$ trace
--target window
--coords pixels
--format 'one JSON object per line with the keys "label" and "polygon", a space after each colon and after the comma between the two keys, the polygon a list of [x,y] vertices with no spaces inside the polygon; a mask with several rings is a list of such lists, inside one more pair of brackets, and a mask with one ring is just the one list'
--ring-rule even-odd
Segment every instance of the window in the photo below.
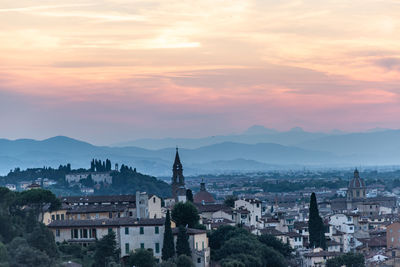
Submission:
{"label": "window", "polygon": [[160,244],[159,243],[155,243],[155,252],[158,253],[160,252]]}
{"label": "window", "polygon": [[140,227],[140,234],[143,235],[144,233],[144,227]]}
{"label": "window", "polygon": [[60,235],[60,230],[58,229],[56,229],[56,236],[59,237]]}
{"label": "window", "polygon": [[392,244],[394,241],[394,237],[392,237],[391,240]]}
{"label": "window", "polygon": [[73,229],[73,238],[76,238],[77,240],[78,236],[78,229]]}
{"label": "window", "polygon": [[87,229],[83,229],[83,238],[88,238],[88,230]]}
{"label": "window", "polygon": [[61,214],[61,220],[62,220],[66,219],[64,218],[64,214]]}
{"label": "window", "polygon": [[140,248],[143,249],[144,249],[144,243],[140,243]]}
{"label": "window", "polygon": [[156,200],[154,196],[153,199],[153,203],[156,203]]}
{"label": "window", "polygon": [[204,251],[204,241],[202,241],[202,248]]}
{"label": "window", "polygon": [[77,216],[78,221],[79,220],[81,219],[81,215],[79,213]]}
{"label": "window", "polygon": [[155,234],[159,234],[159,227],[157,225],[155,228]]}
{"label": "window", "polygon": [[58,213],[56,216],[56,220],[60,220],[60,215]]}
{"label": "window", "polygon": [[53,215],[51,216],[53,221],[55,220],[55,215]]}
{"label": "window", "polygon": [[80,231],[79,230],[80,234],[80,238],[83,238],[83,230],[81,229],[79,229]]}
{"label": "window", "polygon": [[130,218],[131,217],[133,216],[133,212],[131,210],[129,213]]}
{"label": "window", "polygon": [[196,242],[196,246],[195,244],[196,247],[196,250],[198,250],[198,242]]}
{"label": "window", "polygon": [[95,219],[99,219],[99,213],[96,213],[95,217],[97,218]]}
{"label": "window", "polygon": [[129,227],[125,227],[125,235],[129,235]]}
{"label": "window", "polygon": [[258,216],[256,214],[256,221],[258,221]]}
{"label": "window", "polygon": [[111,233],[112,232],[112,228],[108,228],[108,233]]}
{"label": "window", "polygon": [[128,254],[129,254],[130,249],[129,248],[129,243],[125,243],[125,253]]}
{"label": "window", "polygon": [[112,216],[112,212],[109,212],[109,218],[110,218],[114,217]]}
{"label": "window", "polygon": [[96,231],[96,230],[94,227],[92,230],[92,238],[97,238]]}
{"label": "window", "polygon": [[201,258],[197,258],[197,263],[201,263]]}

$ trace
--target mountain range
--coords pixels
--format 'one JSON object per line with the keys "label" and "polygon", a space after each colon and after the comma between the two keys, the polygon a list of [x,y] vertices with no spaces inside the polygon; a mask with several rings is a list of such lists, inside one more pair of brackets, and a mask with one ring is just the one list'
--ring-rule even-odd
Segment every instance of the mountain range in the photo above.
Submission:
{"label": "mountain range", "polygon": [[135,167],[140,172],[157,176],[169,176],[175,154],[175,146],[178,145],[186,175],[248,171],[263,171],[279,169],[312,167],[316,168],[329,167],[377,166],[386,165],[400,165],[400,130],[382,129],[374,129],[366,132],[348,133],[337,131],[329,133],[307,132],[298,127],[285,132],[281,132],[261,126],[254,126],[239,134],[225,135],[200,138],[190,138],[142,139],[110,146],[96,146],[89,143],[63,136],[59,136],[43,140],[21,139],[16,140],[0,139],[0,173],[5,174],[11,169],[18,167],[23,168],[49,166],[56,167],[61,164],[71,163],[75,169],[83,167],[87,168],[92,158],[111,159],[113,163],[125,164]]}

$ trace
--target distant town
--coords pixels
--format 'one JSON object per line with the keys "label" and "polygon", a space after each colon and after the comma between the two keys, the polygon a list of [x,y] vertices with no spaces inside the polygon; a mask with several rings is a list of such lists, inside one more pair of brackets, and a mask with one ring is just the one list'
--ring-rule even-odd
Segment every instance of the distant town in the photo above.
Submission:
{"label": "distant town", "polygon": [[[52,234],[59,253],[53,263],[68,259],[78,265],[87,266],[112,263],[128,266],[142,257],[148,257],[152,265],[136,265],[141,266],[154,266],[168,263],[183,266],[181,262],[190,259],[189,266],[258,266],[256,262],[261,262],[261,266],[350,266],[384,266],[381,264],[393,264],[400,255],[400,224],[398,213],[398,200],[400,196],[400,171],[394,169],[381,172],[370,170],[361,171],[356,168],[351,171],[302,171],[200,176],[185,178],[178,148],[172,167],[172,176],[168,182],[138,173],[135,168],[111,163],[108,159],[104,161],[93,159],[88,169],[73,170],[69,164],[55,169],[45,167],[25,170],[16,169],[0,179],[1,185],[18,196],[38,197],[27,192],[55,192],[54,198],[57,203],[56,208],[52,207],[51,201],[40,198],[41,209],[37,213],[37,223],[43,223]],[[115,240],[115,253],[102,261],[94,256],[109,236]],[[245,247],[248,241],[259,250],[272,249],[267,254],[255,255],[253,250]],[[239,258],[235,246],[245,246]],[[24,210],[30,205],[29,201],[22,205],[16,205]],[[267,257],[277,257],[273,265]],[[180,251],[182,246],[187,247],[186,252]]]}

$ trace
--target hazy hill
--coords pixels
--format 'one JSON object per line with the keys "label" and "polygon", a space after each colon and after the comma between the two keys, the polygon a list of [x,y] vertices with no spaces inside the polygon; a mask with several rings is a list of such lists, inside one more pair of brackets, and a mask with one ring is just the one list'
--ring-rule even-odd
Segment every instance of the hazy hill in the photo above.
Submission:
{"label": "hazy hill", "polygon": [[[40,141],[26,139],[13,141],[2,139],[0,143],[0,169],[3,174],[16,167],[25,168],[29,167],[48,166],[56,167],[60,164],[72,163],[73,168],[86,167],[91,158],[109,158],[114,162],[124,163],[135,167],[143,173],[158,175],[169,175],[175,153],[175,148],[152,150],[135,147],[101,147],[66,137],[56,137]],[[197,173],[205,171],[213,171],[215,166],[220,165],[219,169],[239,171],[243,166],[249,166],[249,161],[261,166],[268,168],[273,164],[318,164],[323,163],[327,160],[336,158],[329,153],[313,151],[275,144],[256,144],[252,145],[228,142],[207,146],[196,149],[179,149],[185,169],[185,173]]]}
{"label": "hazy hill", "polygon": [[358,133],[315,133],[305,132],[299,127],[286,132],[279,132],[259,126],[254,126],[241,135],[218,136],[199,139],[166,139],[142,141],[134,141],[146,148],[146,142],[154,142],[153,146],[165,146],[168,142],[173,144],[166,148],[158,149],[151,149],[134,146],[118,147],[96,146],[77,140],[60,136],[40,141],[27,139],[13,140],[0,139],[0,172],[4,174],[13,168],[18,167],[24,168],[31,167],[51,166],[56,167],[61,164],[71,163],[74,168],[86,167],[92,158],[109,158],[114,162],[136,167],[140,172],[153,175],[170,175],[175,153],[175,146],[179,144],[181,157],[184,165],[186,175],[208,173],[238,171],[264,170],[310,166],[326,167],[335,166],[347,167],[373,165],[400,165],[400,130],[388,130],[382,129]]}
{"label": "hazy hill", "polygon": [[256,125],[251,127],[241,134],[219,135],[201,138],[174,138],[152,139],[142,139],[114,144],[114,146],[124,147],[129,146],[135,146],[150,149],[158,149],[174,147],[178,145],[181,147],[190,148],[199,148],[205,146],[227,142],[232,142],[248,144],[267,143],[274,143],[289,146],[308,141],[327,136],[329,135],[325,133],[319,133],[305,132],[302,128],[298,127],[293,128],[289,131],[284,132],[280,132],[276,130],[263,127],[263,126]]}

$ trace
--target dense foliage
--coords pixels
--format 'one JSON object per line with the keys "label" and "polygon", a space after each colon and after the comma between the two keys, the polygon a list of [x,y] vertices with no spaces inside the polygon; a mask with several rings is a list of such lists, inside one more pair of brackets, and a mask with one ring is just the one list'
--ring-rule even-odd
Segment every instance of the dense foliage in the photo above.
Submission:
{"label": "dense foliage", "polygon": [[338,267],[345,266],[360,267],[364,267],[365,265],[365,260],[363,255],[359,253],[346,253],[346,254],[327,260],[326,265],[328,267]]}
{"label": "dense foliage", "polygon": [[37,220],[44,206],[55,207],[59,204],[55,196],[49,191],[40,189],[36,189],[20,193],[11,191],[1,186],[0,191],[0,264],[4,266],[54,266],[59,258],[59,253],[52,232]]}
{"label": "dense foliage", "polygon": [[138,249],[134,251],[136,252],[132,252],[129,256],[125,263],[126,266],[145,267],[152,267],[156,265],[156,260],[153,254],[152,250],[140,249]]}
{"label": "dense foliage", "polygon": [[[272,239],[275,237],[268,237],[262,236],[258,238],[254,235],[250,233],[245,229],[231,226],[222,226],[211,233],[209,240],[212,254],[211,255],[212,260],[219,261],[222,267],[239,266],[270,267],[279,267],[287,266],[287,261],[282,253],[285,253],[287,258],[289,258],[290,249],[286,248],[284,244],[277,245],[276,243],[281,241]],[[274,248],[275,247],[281,250],[281,251]]]}

